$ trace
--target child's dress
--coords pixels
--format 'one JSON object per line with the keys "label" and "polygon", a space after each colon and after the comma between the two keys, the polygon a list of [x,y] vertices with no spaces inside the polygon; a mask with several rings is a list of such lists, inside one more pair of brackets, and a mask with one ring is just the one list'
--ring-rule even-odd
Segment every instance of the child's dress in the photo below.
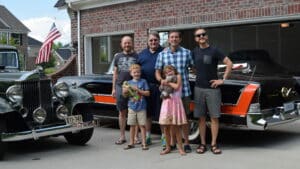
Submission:
{"label": "child's dress", "polygon": [[186,115],[181,98],[181,90],[182,92],[181,86],[180,88],[176,90],[172,93],[170,98],[164,99],[163,99],[161,107],[160,115],[159,120],[159,124],[164,125],[180,125],[187,124],[187,120]]}

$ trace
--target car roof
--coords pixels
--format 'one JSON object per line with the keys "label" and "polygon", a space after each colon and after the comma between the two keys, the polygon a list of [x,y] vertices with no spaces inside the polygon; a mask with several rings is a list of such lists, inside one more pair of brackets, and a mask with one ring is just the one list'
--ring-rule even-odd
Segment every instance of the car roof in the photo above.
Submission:
{"label": "car roof", "polygon": [[0,44],[0,50],[5,49],[12,49],[16,50],[17,48],[13,46],[9,45]]}

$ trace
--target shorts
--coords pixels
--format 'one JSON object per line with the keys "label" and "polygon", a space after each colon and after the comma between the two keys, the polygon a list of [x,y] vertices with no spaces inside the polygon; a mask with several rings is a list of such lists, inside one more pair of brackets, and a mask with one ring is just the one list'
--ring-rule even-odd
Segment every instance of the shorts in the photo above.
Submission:
{"label": "shorts", "polygon": [[120,111],[127,110],[128,108],[128,98],[125,98],[122,94],[122,86],[118,84],[116,86],[116,104],[118,111]]}
{"label": "shorts", "polygon": [[184,96],[186,97],[182,97],[182,100],[181,98],[183,105],[184,109],[187,117],[189,117],[190,113],[191,115],[190,106],[191,100],[190,96]]}
{"label": "shorts", "polygon": [[158,121],[160,113],[161,103],[160,93],[158,84],[150,83],[149,82],[150,96],[144,97],[146,98],[147,106],[147,118],[152,118],[152,120],[154,120]]}
{"label": "shorts", "polygon": [[131,110],[133,109],[128,109],[128,113],[127,124],[130,125],[137,125],[144,126],[146,123],[146,112],[145,110],[135,111]]}
{"label": "shorts", "polygon": [[195,106],[194,113],[194,117],[198,118],[203,117],[205,117],[208,113],[211,118],[219,118],[221,114],[221,93],[220,89],[210,89],[195,87],[194,90],[194,98]]}

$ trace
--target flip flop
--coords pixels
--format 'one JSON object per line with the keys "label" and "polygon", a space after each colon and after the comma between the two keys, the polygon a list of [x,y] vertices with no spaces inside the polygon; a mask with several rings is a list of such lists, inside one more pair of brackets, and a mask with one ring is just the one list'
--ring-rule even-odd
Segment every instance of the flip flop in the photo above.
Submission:
{"label": "flip flop", "polygon": [[148,145],[142,145],[142,150],[148,150],[150,149],[146,146]]}
{"label": "flip flop", "polygon": [[139,139],[135,139],[134,144],[141,144],[142,143]]}
{"label": "flip flop", "polygon": [[134,148],[136,146],[132,145],[126,145],[128,146],[124,147],[124,150],[128,150]]}
{"label": "flip flop", "polygon": [[127,142],[126,141],[125,139],[120,139],[116,141],[115,144],[117,145],[121,145]]}

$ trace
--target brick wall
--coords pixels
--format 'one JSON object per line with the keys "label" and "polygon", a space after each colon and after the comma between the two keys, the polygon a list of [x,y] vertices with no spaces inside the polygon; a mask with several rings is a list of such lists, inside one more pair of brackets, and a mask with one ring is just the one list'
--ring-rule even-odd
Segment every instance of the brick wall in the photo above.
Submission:
{"label": "brick wall", "polygon": [[[140,1],[85,10],[81,11],[81,47],[83,47],[83,43],[82,39],[83,35],[89,34],[109,32],[115,32],[133,30],[135,33],[134,38],[135,50],[139,51],[146,46],[146,39],[147,31],[149,28],[174,26],[179,25],[205,24],[223,22],[239,21],[244,20],[259,19],[271,17],[291,16],[300,14],[300,0],[216,0],[142,0],[138,0]],[[77,15],[74,11],[71,15],[72,42],[77,42]],[[84,64],[83,59],[82,60],[81,64]]]}

